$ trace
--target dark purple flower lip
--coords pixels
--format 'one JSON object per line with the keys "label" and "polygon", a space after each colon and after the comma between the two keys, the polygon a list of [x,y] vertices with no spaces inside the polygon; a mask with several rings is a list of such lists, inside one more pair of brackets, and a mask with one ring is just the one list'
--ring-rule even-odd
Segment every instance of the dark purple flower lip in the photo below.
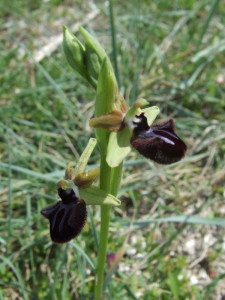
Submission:
{"label": "dark purple flower lip", "polygon": [[58,193],[62,201],[57,202],[55,205],[46,208],[41,211],[42,215],[49,220],[50,224],[50,235],[53,242],[58,243],[65,243],[78,236],[83,228],[85,224],[87,216],[86,203],[82,200],[80,200],[73,189],[65,189],[59,188]]}
{"label": "dark purple flower lip", "polygon": [[170,164],[178,161],[182,159],[186,153],[187,147],[183,141],[176,135],[174,122],[171,118],[169,121],[159,124],[148,126],[147,119],[143,113],[136,117],[135,121],[133,122],[134,126],[133,133],[131,140],[131,145],[141,154],[145,157],[150,159],[160,164]]}

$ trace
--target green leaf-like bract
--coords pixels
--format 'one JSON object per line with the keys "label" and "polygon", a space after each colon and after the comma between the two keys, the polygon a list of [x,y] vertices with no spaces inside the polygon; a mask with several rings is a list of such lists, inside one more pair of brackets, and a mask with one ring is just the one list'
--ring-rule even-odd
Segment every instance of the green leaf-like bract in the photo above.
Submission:
{"label": "green leaf-like bract", "polygon": [[89,78],[88,72],[85,63],[85,48],[81,42],[74,36],[66,26],[63,26],[63,46],[64,52],[68,62],[73,69],[80,73],[83,77],[88,78]]}
{"label": "green leaf-like bract", "polygon": [[[95,117],[99,117],[106,114],[110,112],[115,109],[114,102],[118,95],[118,88],[116,79],[109,59],[106,56],[102,64],[98,80],[96,97],[95,106]],[[101,153],[101,155],[105,155],[107,147],[109,134],[108,130],[98,128],[95,130],[98,143]]]}

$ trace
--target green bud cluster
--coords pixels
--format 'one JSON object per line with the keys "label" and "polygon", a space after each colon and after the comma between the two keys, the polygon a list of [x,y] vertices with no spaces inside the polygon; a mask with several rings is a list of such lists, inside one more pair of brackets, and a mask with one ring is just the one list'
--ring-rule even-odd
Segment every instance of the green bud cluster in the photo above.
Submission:
{"label": "green bud cluster", "polygon": [[80,26],[79,29],[84,38],[85,42],[83,45],[66,26],[63,26],[63,47],[65,55],[70,66],[89,82],[92,86],[96,88],[98,78],[103,60],[107,56],[105,50],[101,46],[97,40],[87,32],[84,28]]}

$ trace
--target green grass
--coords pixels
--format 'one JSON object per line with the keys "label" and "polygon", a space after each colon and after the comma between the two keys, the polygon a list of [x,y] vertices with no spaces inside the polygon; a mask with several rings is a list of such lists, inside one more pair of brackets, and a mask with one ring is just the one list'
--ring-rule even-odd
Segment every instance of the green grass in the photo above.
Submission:
{"label": "green grass", "polygon": [[[48,222],[39,214],[41,209],[58,201],[55,184],[64,174],[64,169],[69,161],[78,159],[93,133],[87,125],[94,111],[94,91],[67,64],[61,45],[48,57],[39,62],[34,61],[34,52],[48,42],[48,38],[62,33],[62,23],[70,27],[77,21],[95,34],[113,60],[118,71],[121,91],[130,105],[139,97],[144,97],[153,105],[159,105],[161,112],[158,120],[175,119],[178,134],[185,140],[189,148],[186,158],[181,162],[168,166],[157,166],[143,159],[134,150],[125,162],[122,185],[118,194],[123,203],[122,207],[113,210],[109,238],[109,252],[119,252],[125,241],[124,254],[119,264],[119,269],[110,275],[112,279],[105,283],[107,299],[220,299],[224,293],[224,260],[223,239],[224,227],[225,111],[225,75],[223,67],[225,63],[225,9],[222,1],[197,0],[167,1],[163,0],[147,1],[111,1],[113,11],[103,2],[99,2],[99,15],[85,25],[85,18],[92,9],[80,1],[36,1],[35,4],[28,1],[1,2],[0,9],[2,31],[0,37],[0,95],[0,192],[1,196],[0,229],[0,299],[93,299],[93,291],[99,224],[99,208],[90,208],[88,223],[80,236],[67,245],[57,245],[50,243]],[[191,285],[191,277],[202,271],[209,278],[195,285]],[[186,243],[190,238],[201,244],[192,253],[186,251]],[[99,164],[99,155],[96,149],[89,162],[89,168]],[[208,236],[215,241],[208,246],[204,239]],[[130,248],[135,254],[131,255]]]}

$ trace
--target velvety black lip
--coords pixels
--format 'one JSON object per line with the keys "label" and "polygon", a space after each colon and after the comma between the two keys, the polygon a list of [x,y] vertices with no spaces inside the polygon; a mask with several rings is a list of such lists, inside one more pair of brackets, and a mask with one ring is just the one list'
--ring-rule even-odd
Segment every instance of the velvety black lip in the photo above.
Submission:
{"label": "velvety black lip", "polygon": [[184,157],[187,147],[183,141],[176,135],[174,122],[172,119],[166,122],[159,124],[153,125],[149,127],[147,123],[147,119],[143,112],[141,115],[137,116],[138,120],[137,122],[134,122],[134,126],[133,134],[131,140],[131,145],[141,154],[145,157],[150,159],[160,164],[170,164],[176,162],[180,160]]}
{"label": "velvety black lip", "polygon": [[49,220],[50,226],[50,235],[53,242],[58,243],[65,243],[78,236],[83,228],[85,224],[87,216],[86,203],[78,198],[73,189],[64,190],[60,188],[58,191],[59,195],[63,200],[58,202],[54,205],[46,208],[41,211],[42,215]]}

